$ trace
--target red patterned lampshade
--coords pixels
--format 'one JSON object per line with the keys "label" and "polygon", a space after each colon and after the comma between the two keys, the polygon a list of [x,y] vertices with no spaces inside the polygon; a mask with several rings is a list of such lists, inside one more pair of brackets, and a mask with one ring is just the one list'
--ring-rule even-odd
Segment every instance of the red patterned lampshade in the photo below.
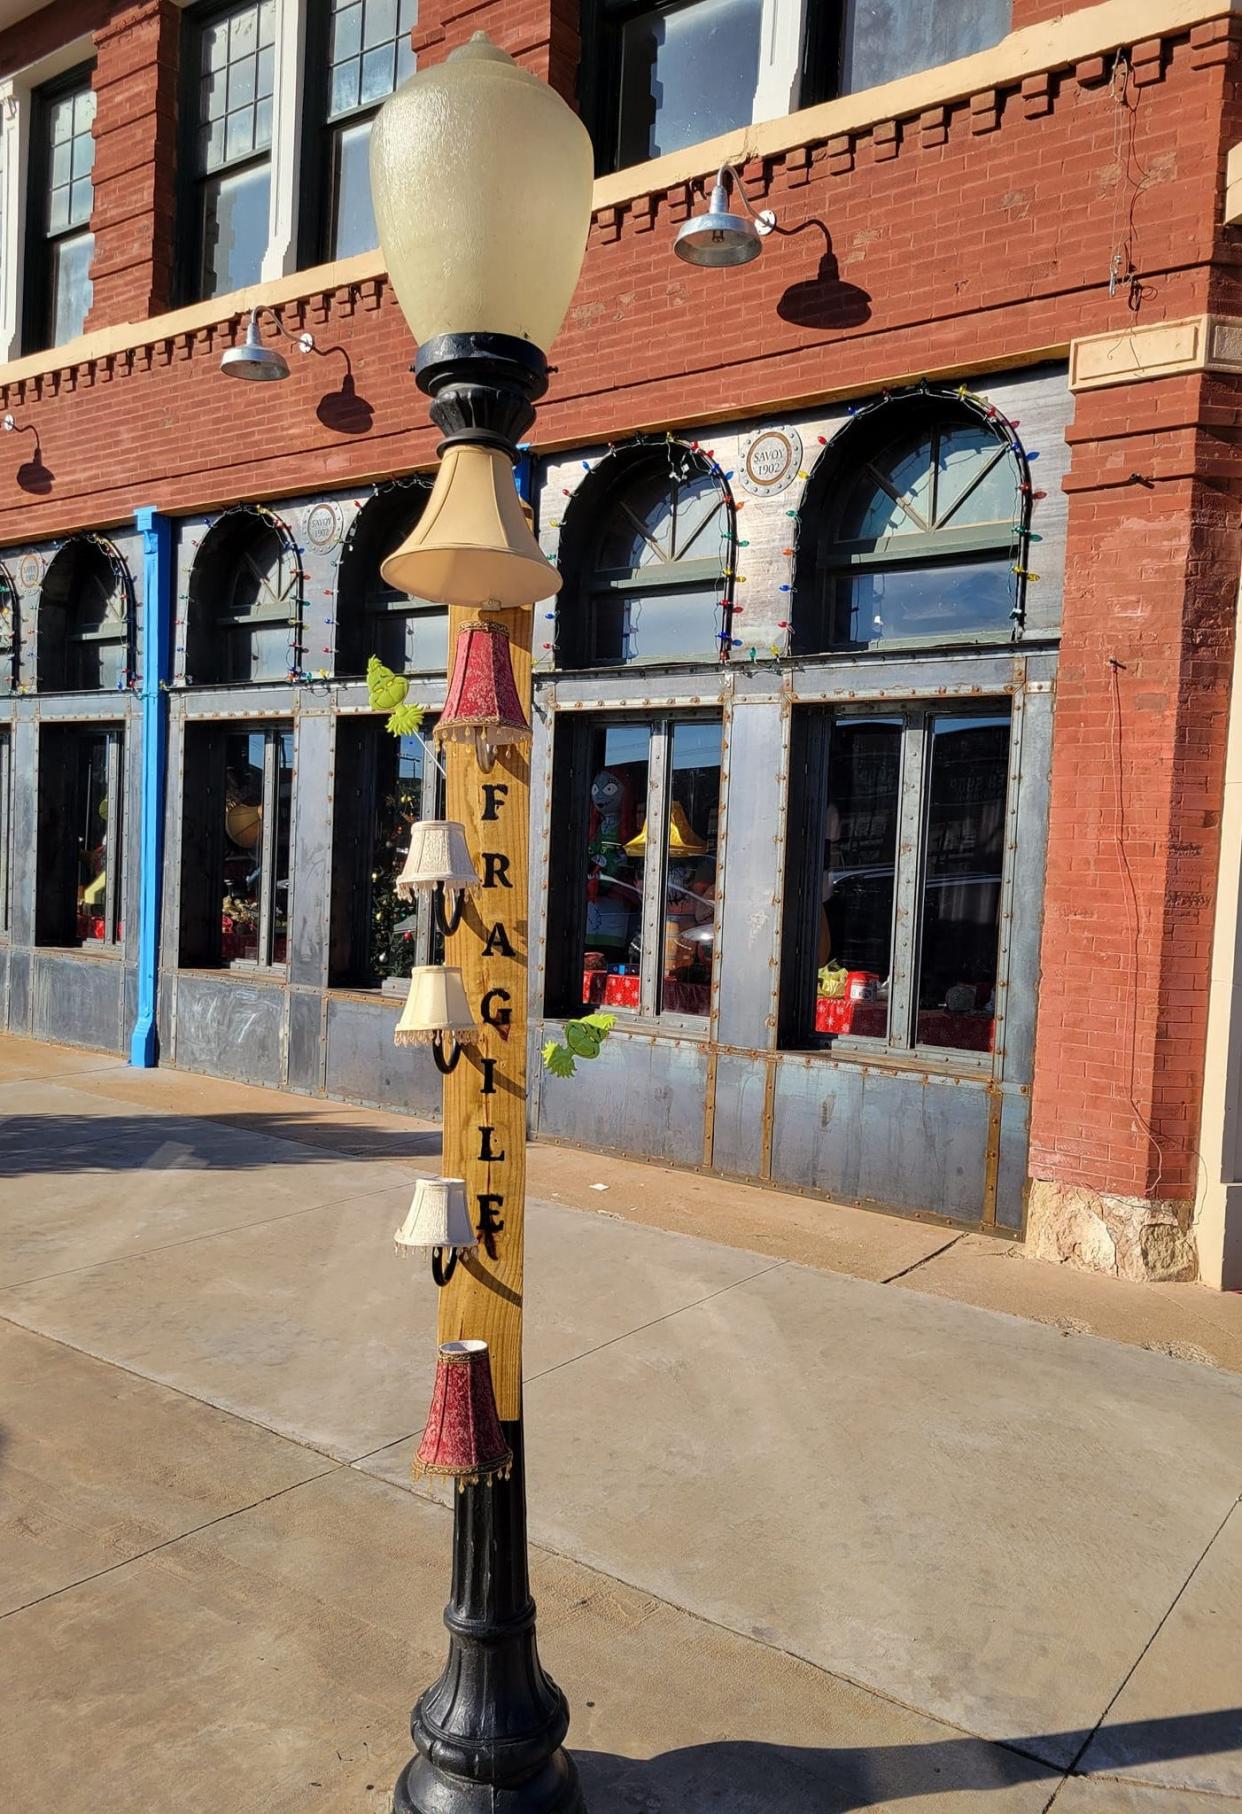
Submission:
{"label": "red patterned lampshade", "polygon": [[531,729],[519,698],[512,666],[509,635],[502,625],[479,619],[467,624],[459,633],[445,706],[436,724],[434,735],[438,741],[474,737],[482,768],[490,769],[496,748],[502,743],[531,741]]}
{"label": "red patterned lampshade", "polygon": [[438,1355],[436,1379],[427,1424],[412,1467],[413,1475],[433,1474],[453,1478],[462,1486],[509,1475],[513,1457],[500,1428],[486,1342],[480,1341],[455,1341],[441,1344]]}

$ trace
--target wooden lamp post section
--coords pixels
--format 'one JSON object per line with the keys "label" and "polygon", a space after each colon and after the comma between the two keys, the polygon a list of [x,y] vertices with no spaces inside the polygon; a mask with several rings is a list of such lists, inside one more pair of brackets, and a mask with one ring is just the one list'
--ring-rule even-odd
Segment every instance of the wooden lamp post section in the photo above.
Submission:
{"label": "wooden lamp post section", "polygon": [[[371,142],[372,190],[386,265],[419,349],[414,372],[443,436],[437,482],[416,530],[382,565],[390,585],[449,606],[453,672],[436,735],[446,755],[448,820],[462,825],[479,880],[446,944],[446,964],[459,970],[476,1031],[444,1081],[444,1170],[462,1181],[477,1245],[454,1244],[455,1264],[440,1267],[438,1429],[419,1454],[455,1456],[454,1548],[447,1666],[414,1706],[411,1728],[416,1750],[395,1785],[394,1814],[583,1814],[576,1769],[562,1747],[570,1718],[564,1697],[539,1664],[528,1576],[521,1391],[527,1053],[530,648],[533,604],[557,592],[561,580],[539,549],[517,499],[512,467],[548,380],[545,355],[572,297],[589,230],[594,160],[583,124],[554,92],[479,34],[446,62],[415,74],[380,110]],[[488,1369],[471,1372],[473,1398],[448,1392],[481,1343],[487,1344],[503,1446],[472,1464],[471,1442]]]}

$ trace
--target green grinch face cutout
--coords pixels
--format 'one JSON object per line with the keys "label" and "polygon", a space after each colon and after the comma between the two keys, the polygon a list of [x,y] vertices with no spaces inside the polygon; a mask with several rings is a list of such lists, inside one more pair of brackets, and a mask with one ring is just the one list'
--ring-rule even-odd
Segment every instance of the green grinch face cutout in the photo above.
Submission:
{"label": "green grinch face cutout", "polygon": [[615,1024],[615,1015],[602,1013],[593,1013],[582,1018],[568,1021],[565,1027],[565,1040],[563,1044],[549,1040],[543,1047],[542,1054],[545,1065],[551,1075],[562,1077],[574,1076],[576,1069],[575,1058],[593,1059],[598,1056],[602,1042]]}

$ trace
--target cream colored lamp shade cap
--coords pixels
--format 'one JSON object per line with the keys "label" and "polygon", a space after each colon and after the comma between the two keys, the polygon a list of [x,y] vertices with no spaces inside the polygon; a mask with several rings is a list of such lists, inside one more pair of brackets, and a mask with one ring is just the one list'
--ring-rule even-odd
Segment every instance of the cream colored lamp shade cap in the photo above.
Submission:
{"label": "cream colored lamp shade cap", "polygon": [[472,1042],[478,1037],[478,1030],[469,1006],[460,969],[441,965],[418,966],[412,972],[407,1000],[395,1030],[394,1039],[397,1046],[429,1043],[451,1034],[459,1044]]}
{"label": "cream colored lamp shade cap", "polygon": [[371,185],[375,216],[386,267],[407,322],[419,343],[444,334],[487,332],[515,336],[547,351],[560,328],[577,282],[590,226],[594,164],[590,137],[580,118],[550,86],[522,69],[481,32],[443,61],[414,74],[384,103],[375,120],[370,139]]}
{"label": "cream colored lamp shade cap", "polygon": [[450,446],[442,456],[430,497],[416,525],[400,546],[380,564],[385,583],[416,598],[460,606],[476,606],[486,600],[506,608],[523,607],[554,595],[562,585],[561,576],[543,555],[518,498],[511,461],[502,450],[471,444]]}
{"label": "cream colored lamp shade cap", "polygon": [[394,1237],[398,1251],[442,1248],[470,1251],[478,1246],[478,1240],[468,1211],[465,1180],[458,1178],[439,1177],[418,1179],[409,1212]]}
{"label": "cream colored lamp shade cap", "polygon": [[457,822],[428,820],[416,822],[412,828],[410,848],[403,868],[396,882],[396,891],[400,899],[409,901],[422,892],[429,892],[438,885],[449,891],[474,891],[481,887],[481,879],[470,855],[464,826]]}

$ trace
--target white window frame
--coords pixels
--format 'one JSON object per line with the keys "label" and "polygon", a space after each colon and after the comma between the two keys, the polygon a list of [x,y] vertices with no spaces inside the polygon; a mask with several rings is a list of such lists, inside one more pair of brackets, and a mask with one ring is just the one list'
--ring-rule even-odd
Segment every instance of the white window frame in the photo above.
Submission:
{"label": "white window frame", "polygon": [[785,117],[798,110],[800,103],[799,91],[810,0],[763,0],[759,73],[752,109],[752,123]]}

